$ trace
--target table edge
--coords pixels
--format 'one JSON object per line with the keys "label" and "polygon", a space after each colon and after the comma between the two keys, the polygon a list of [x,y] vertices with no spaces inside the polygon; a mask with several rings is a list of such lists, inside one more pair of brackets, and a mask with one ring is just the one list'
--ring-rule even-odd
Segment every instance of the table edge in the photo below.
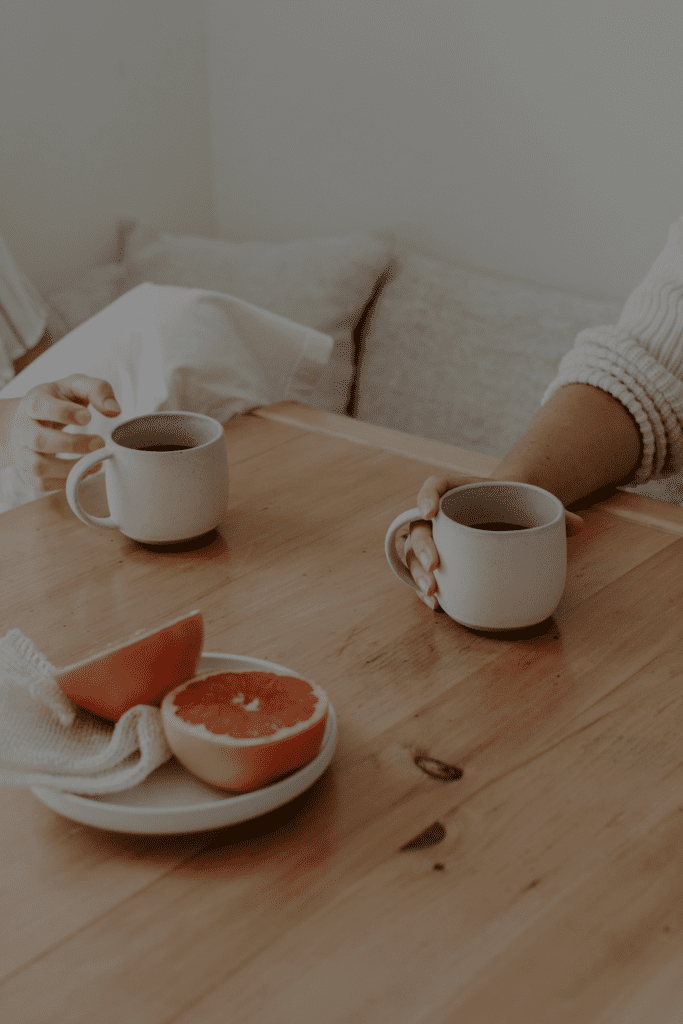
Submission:
{"label": "table edge", "polygon": [[[283,401],[251,410],[249,414],[273,421],[344,439],[354,443],[380,449],[411,459],[468,476],[487,479],[501,461],[494,457],[469,451],[443,442],[427,439],[339,414],[315,409],[295,401]],[[683,507],[664,501],[623,491],[618,492],[592,506],[613,515],[668,532],[683,536]]]}

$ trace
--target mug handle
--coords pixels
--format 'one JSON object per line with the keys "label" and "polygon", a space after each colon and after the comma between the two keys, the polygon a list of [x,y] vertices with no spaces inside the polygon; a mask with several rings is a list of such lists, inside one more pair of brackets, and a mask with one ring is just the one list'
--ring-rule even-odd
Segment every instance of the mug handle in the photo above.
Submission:
{"label": "mug handle", "polygon": [[78,493],[81,480],[89,469],[96,464],[114,456],[114,451],[106,446],[84,456],[75,462],[68,475],[66,482],[66,496],[72,510],[79,519],[87,525],[113,529],[118,529],[121,525],[113,516],[101,517],[90,515],[81,506]]}
{"label": "mug handle", "polygon": [[398,515],[388,529],[385,540],[385,553],[390,566],[399,578],[410,586],[421,596],[423,595],[415,583],[407,568],[399,557],[396,548],[396,534],[401,526],[424,519],[423,515],[417,507]]}

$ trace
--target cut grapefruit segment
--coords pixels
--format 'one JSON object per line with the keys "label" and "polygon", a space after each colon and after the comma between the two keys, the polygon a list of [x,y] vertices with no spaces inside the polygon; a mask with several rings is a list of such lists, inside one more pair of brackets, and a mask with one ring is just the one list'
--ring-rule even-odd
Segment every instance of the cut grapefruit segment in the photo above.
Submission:
{"label": "cut grapefruit segment", "polygon": [[316,684],[290,672],[252,670],[224,672],[214,670],[194,677],[165,695],[161,707],[163,724],[170,747],[177,758],[193,775],[216,787],[237,792],[245,792],[260,788],[310,762],[318,753],[324,737],[329,705],[326,693]]}
{"label": "cut grapefruit segment", "polygon": [[201,653],[204,634],[203,619],[200,611],[194,611],[152,630],[141,630],[133,634],[126,643],[109,647],[79,662],[55,672],[54,677],[66,695],[77,705],[112,721],[117,721],[124,713],[137,704],[160,702],[162,696],[181,682],[194,676]]}

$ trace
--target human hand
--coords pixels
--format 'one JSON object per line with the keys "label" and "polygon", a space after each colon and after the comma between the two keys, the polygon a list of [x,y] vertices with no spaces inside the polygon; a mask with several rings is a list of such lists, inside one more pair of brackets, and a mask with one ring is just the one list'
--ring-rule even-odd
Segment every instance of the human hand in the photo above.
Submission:
{"label": "human hand", "polygon": [[[439,565],[439,558],[432,536],[432,527],[429,521],[436,516],[440,497],[448,490],[466,483],[481,482],[481,478],[439,478],[432,476],[426,480],[419,492],[417,502],[424,519],[411,524],[410,531],[405,543],[404,556],[408,568],[415,582],[421,591],[418,596],[431,608],[435,609],[439,606],[436,594],[436,580],[432,570]],[[581,532],[584,522],[581,517],[565,509],[565,522],[567,538]]]}
{"label": "human hand", "polygon": [[[91,414],[87,407],[90,403],[103,415],[113,418],[122,412],[109,382],[80,374],[74,374],[64,379],[34,387],[19,401],[11,421],[9,444],[12,464],[31,487],[38,491],[46,492],[63,488],[74,460],[57,458],[57,454],[83,455],[105,445],[104,439],[98,435],[65,433],[64,427],[70,424],[85,425],[90,422]],[[93,473],[99,470],[101,463],[88,472]]]}

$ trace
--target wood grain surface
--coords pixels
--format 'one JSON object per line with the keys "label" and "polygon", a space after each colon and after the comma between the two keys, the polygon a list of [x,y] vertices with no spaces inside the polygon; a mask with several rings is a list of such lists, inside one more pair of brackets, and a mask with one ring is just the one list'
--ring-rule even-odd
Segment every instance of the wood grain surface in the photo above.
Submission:
{"label": "wood grain surface", "polygon": [[555,616],[533,630],[492,636],[470,630],[429,609],[390,572],[383,549],[385,531],[432,471],[486,477],[496,461],[285,402],[227,424],[231,509],[214,544],[194,551],[152,552],[118,534],[81,525],[58,493],[0,515],[4,596],[0,629],[20,628],[55,665],[66,664],[184,611],[203,611],[206,649],[259,657],[289,666],[325,687],[338,715],[339,742],[331,767],[309,791],[286,806],[245,824],[183,837],[126,836],[77,824],[52,812],[25,790],[0,789],[0,1018],[16,1024],[358,1024],[679,1024],[683,1019],[683,508],[621,492],[582,510],[585,530],[568,541],[568,586]]}

